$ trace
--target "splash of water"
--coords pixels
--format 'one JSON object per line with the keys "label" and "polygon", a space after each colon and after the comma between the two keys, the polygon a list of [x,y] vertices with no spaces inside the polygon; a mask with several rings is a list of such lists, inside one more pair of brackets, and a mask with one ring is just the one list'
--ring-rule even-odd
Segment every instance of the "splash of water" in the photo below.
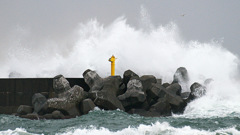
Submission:
{"label": "splash of water", "polygon": [[[162,78],[164,82],[172,82],[173,75],[177,68],[182,66],[188,68],[191,83],[196,81],[202,83],[206,78],[211,78],[215,81],[209,86],[206,97],[202,98],[191,103],[186,109],[185,114],[198,115],[202,114],[206,115],[212,110],[217,110],[218,113],[214,112],[213,114],[221,115],[222,114],[230,114],[233,112],[240,112],[239,100],[240,92],[240,86],[234,79],[238,73],[239,59],[233,54],[221,46],[221,43],[216,42],[202,43],[195,41],[186,41],[182,40],[179,34],[179,29],[175,23],[170,23],[165,26],[152,27],[147,30],[141,29],[137,29],[127,24],[125,17],[120,17],[107,26],[100,24],[96,19],[91,20],[86,23],[80,23],[76,30],[75,39],[73,44],[57,45],[57,42],[46,40],[40,44],[34,45],[35,41],[27,42],[31,37],[31,32],[23,29],[20,30],[20,36],[13,42],[9,42],[8,47],[5,47],[1,54],[2,58],[1,62],[0,77],[8,77],[9,73],[14,72],[20,73],[22,77],[52,77],[58,74],[62,74],[68,77],[82,77],[82,73],[89,68],[97,71],[103,77],[110,76],[110,64],[108,60],[113,54],[117,57],[116,66],[116,74],[122,75],[125,70],[130,69],[140,75],[149,74],[153,74],[158,78]],[[142,14],[146,19],[146,12],[143,7]]]}

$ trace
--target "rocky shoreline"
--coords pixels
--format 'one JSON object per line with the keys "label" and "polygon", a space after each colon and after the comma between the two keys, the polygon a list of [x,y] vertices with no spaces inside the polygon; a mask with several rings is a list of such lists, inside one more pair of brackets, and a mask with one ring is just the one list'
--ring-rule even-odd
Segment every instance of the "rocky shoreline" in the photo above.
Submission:
{"label": "rocky shoreline", "polygon": [[[204,84],[201,84],[196,82],[189,86],[189,76],[186,68],[182,67],[178,68],[173,76],[173,83],[162,83],[162,79],[158,79],[152,75],[144,75],[140,77],[137,74],[130,70],[125,71],[122,78],[119,76],[110,76],[106,78],[102,78],[94,71],[88,69],[82,74],[86,83],[90,88],[89,92],[77,85],[71,87],[68,81],[61,74],[53,78],[53,88],[55,92],[55,97],[47,99],[45,96],[39,93],[34,94],[32,98],[32,106],[20,105],[15,115],[23,118],[34,119],[65,119],[72,118],[86,114],[96,107],[106,110],[114,110],[119,109],[130,114],[137,114],[148,117],[160,117],[171,116],[172,113],[179,114],[183,113],[185,108],[189,102],[204,95],[206,92],[206,87],[211,81],[210,79],[206,80]],[[189,89],[189,92],[182,92],[183,87],[185,89]]]}

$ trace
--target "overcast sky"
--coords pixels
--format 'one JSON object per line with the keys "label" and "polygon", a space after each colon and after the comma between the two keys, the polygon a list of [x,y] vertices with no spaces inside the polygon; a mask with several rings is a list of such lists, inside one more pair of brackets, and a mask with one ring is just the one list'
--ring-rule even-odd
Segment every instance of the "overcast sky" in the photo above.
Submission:
{"label": "overcast sky", "polygon": [[[11,35],[18,26],[30,29],[36,40],[41,40],[41,38],[46,37],[54,39],[62,39],[74,30],[80,22],[86,22],[92,18],[96,18],[99,22],[107,25],[120,16],[125,16],[127,19],[127,23],[135,27],[139,27],[139,14],[141,5],[143,5],[148,11],[151,17],[152,22],[155,26],[160,25],[165,25],[171,22],[175,22],[179,27],[181,36],[185,40],[197,40],[201,42],[208,42],[212,40],[223,40],[223,46],[239,56],[240,56],[240,25],[240,0],[160,0],[85,0],[0,0],[0,45],[4,47],[7,37]],[[183,18],[182,14],[185,14]]]}

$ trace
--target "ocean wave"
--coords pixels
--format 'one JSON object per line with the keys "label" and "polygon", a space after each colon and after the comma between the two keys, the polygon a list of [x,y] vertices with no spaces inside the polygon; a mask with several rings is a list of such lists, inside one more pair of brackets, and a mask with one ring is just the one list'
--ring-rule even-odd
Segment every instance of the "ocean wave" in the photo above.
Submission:
{"label": "ocean wave", "polygon": [[79,129],[72,129],[69,131],[62,133],[58,133],[55,135],[80,135],[78,134],[85,135],[96,135],[100,134],[109,135],[216,135],[216,134],[220,135],[233,134],[235,135],[240,134],[240,130],[239,132],[235,127],[225,128],[227,129],[221,129],[214,131],[208,131],[204,130],[194,129],[189,126],[185,126],[180,128],[177,128],[173,127],[166,122],[161,123],[159,122],[154,123],[156,124],[148,125],[144,125],[142,124],[137,127],[138,128],[130,127],[115,132],[103,127],[98,129],[95,127]]}
{"label": "ocean wave", "polygon": [[27,132],[26,129],[22,128],[16,128],[15,130],[11,130],[9,129],[5,131],[0,131],[0,135],[44,135],[42,134],[36,134]]}
{"label": "ocean wave", "polygon": [[[224,128],[219,128],[214,130],[210,130],[194,128],[190,126],[182,126],[176,127],[171,125],[167,122],[158,122],[158,121],[153,124],[148,125],[142,124],[138,126],[134,127],[135,126],[130,126],[126,128],[114,131],[110,129],[103,127],[90,126],[84,127],[80,126],[80,127],[75,126],[73,127],[67,127],[58,131],[54,133],[49,134],[56,135],[103,135],[101,134],[108,135],[217,135],[229,135],[227,134],[236,135],[240,135],[240,131],[238,130],[237,125]],[[40,134],[32,133],[23,128],[17,128],[13,130],[8,129],[4,131],[0,131],[0,135],[40,135]],[[45,133],[40,133],[42,135],[46,134]]]}
{"label": "ocean wave", "polygon": [[182,118],[194,118],[192,119],[201,118],[215,118],[232,117],[236,117],[240,118],[240,107],[238,103],[240,102],[240,101],[238,98],[237,100],[233,98],[234,96],[230,99],[223,99],[216,95],[217,96],[208,96],[208,95],[198,99],[197,99],[189,104],[188,105],[185,110],[183,114],[177,115],[179,114],[173,114],[173,117]]}

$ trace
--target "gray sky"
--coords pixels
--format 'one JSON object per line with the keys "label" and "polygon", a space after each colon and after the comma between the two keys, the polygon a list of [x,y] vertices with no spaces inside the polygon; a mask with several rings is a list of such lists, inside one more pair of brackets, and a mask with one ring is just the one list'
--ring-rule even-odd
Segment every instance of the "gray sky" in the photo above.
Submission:
{"label": "gray sky", "polygon": [[[80,22],[86,22],[92,18],[96,18],[98,21],[107,25],[118,17],[123,15],[127,18],[127,22],[131,25],[137,27],[139,26],[139,12],[142,4],[149,12],[154,25],[164,25],[174,21],[178,26],[184,40],[197,40],[201,42],[208,42],[212,40],[219,40],[223,39],[223,46],[239,56],[240,56],[240,38],[238,37],[240,34],[240,0],[209,0],[211,1],[203,0],[152,0],[106,0],[30,0],[0,0],[0,46],[4,46],[7,41],[9,36],[13,33],[18,26],[31,29],[32,40],[39,41],[43,38],[50,38],[54,40],[66,38]],[[186,15],[183,17],[179,15],[184,14]]]}

